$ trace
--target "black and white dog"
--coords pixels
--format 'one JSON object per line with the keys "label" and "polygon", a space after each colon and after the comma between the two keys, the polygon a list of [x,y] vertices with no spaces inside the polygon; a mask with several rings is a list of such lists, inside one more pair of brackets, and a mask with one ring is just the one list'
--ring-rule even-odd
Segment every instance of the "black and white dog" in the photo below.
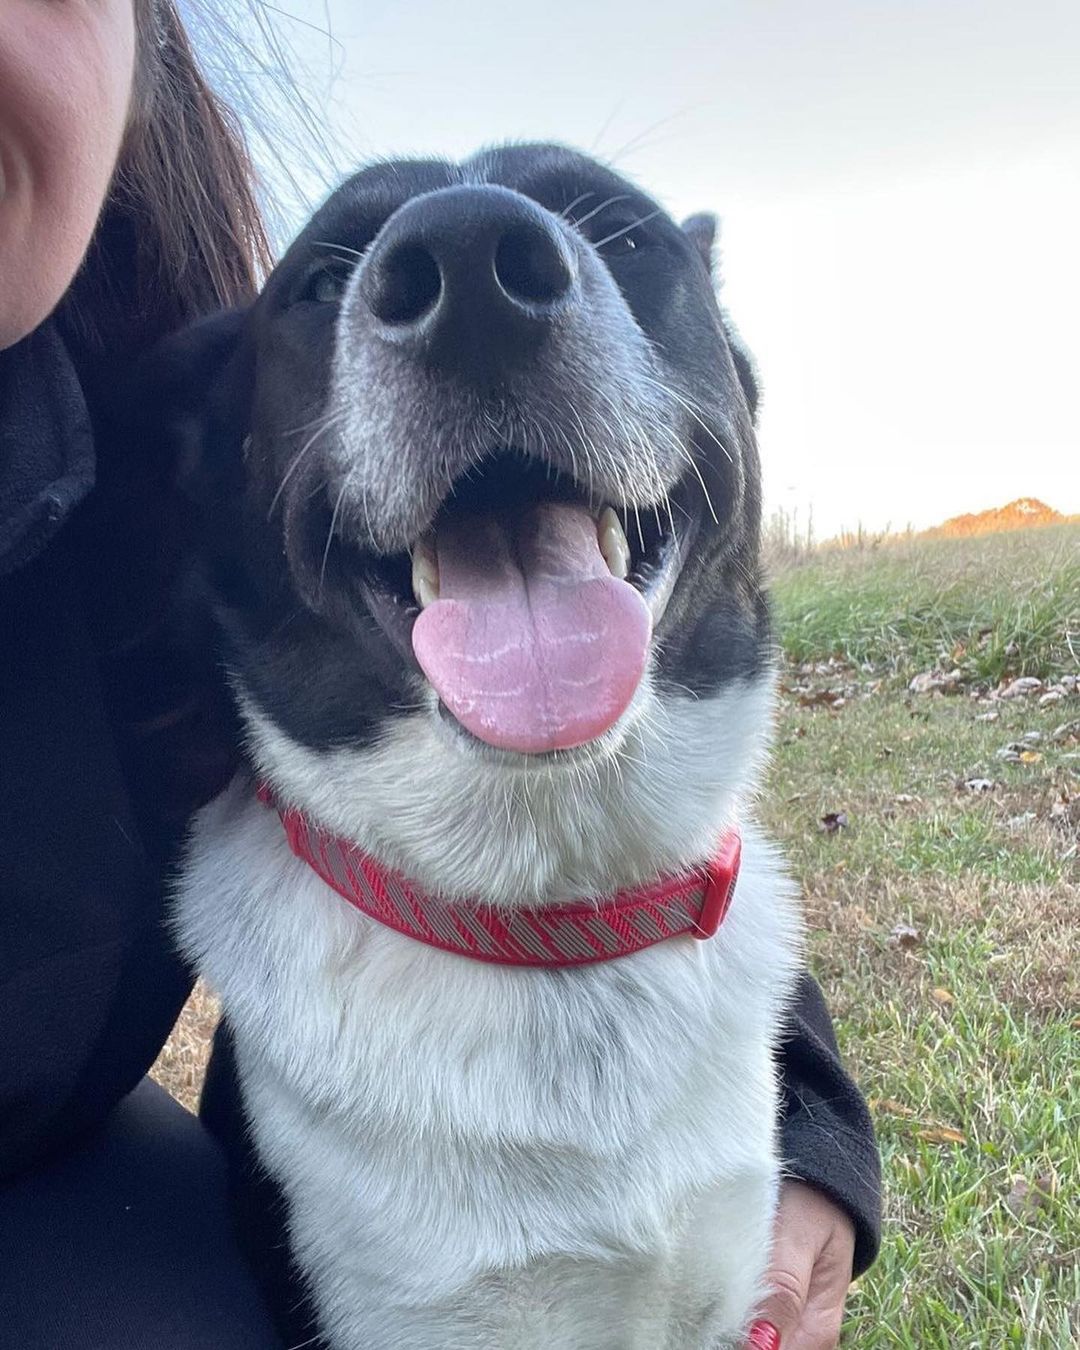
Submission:
{"label": "black and white dog", "polygon": [[738,1345],[761,1289],[778,1178],[773,1048],[800,954],[797,903],[776,855],[745,813],[769,734],[772,677],[768,612],[758,564],[759,494],[753,376],[714,298],[709,218],[678,226],[632,184],[584,156],[553,146],[512,146],[467,160],[381,163],[341,186],[293,244],[250,311],[207,323],[183,336],[169,396],[186,409],[187,470],[209,530],[207,565],[224,657],[245,728],[251,771],[198,816],[175,916],[183,947],[220,995],[235,1036],[244,1097],[260,1159],[286,1194],[290,1239],[328,1343],[338,1350],[707,1350]]}

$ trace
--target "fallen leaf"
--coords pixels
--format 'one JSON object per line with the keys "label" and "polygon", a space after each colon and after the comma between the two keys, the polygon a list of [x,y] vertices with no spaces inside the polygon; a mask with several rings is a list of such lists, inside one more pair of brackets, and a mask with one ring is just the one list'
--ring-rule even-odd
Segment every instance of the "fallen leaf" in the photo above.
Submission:
{"label": "fallen leaf", "polygon": [[893,1099],[871,1098],[868,1103],[871,1110],[875,1112],[909,1118],[916,1114],[913,1109]]}
{"label": "fallen leaf", "polygon": [[832,835],[837,833],[848,826],[848,818],[845,811],[827,813],[820,818],[819,827],[824,833]]}
{"label": "fallen leaf", "polygon": [[1058,1188],[1058,1178],[1055,1172],[1051,1171],[1041,1175],[1035,1182],[1036,1188],[1043,1193],[1051,1198],[1057,1194]]}
{"label": "fallen leaf", "polygon": [[1019,697],[1024,697],[1043,689],[1043,681],[1034,677],[1020,677],[1013,680],[1004,688],[998,691],[998,697],[1002,699],[1011,699]]}
{"label": "fallen leaf", "polygon": [[918,1138],[928,1143],[961,1145],[967,1143],[967,1138],[963,1133],[950,1127],[935,1127],[918,1131]]}
{"label": "fallen leaf", "polygon": [[916,694],[925,694],[939,691],[946,692],[956,692],[962,679],[962,671],[955,669],[947,673],[934,670],[922,672],[913,677],[908,686],[910,692]]}
{"label": "fallen leaf", "polygon": [[1041,753],[1036,751],[1025,749],[1019,753],[1019,761],[1028,764],[1038,763],[1043,757]]}
{"label": "fallen leaf", "polygon": [[800,693],[797,699],[799,706],[806,707],[824,706],[836,709],[843,707],[846,701],[843,691],[834,689],[825,689]]}
{"label": "fallen leaf", "polygon": [[904,805],[911,804],[918,800],[914,795],[906,793],[900,793],[895,796],[894,800],[897,804]]}
{"label": "fallen leaf", "polygon": [[900,923],[894,927],[887,940],[890,945],[898,947],[902,950],[910,950],[921,944],[922,936],[918,929],[908,924]]}
{"label": "fallen leaf", "polygon": [[1064,690],[1057,688],[1053,688],[1042,694],[1038,700],[1038,706],[1041,707],[1049,706],[1063,700],[1065,696]]}
{"label": "fallen leaf", "polygon": [[1031,1218],[1049,1205],[1056,1193],[1058,1184],[1056,1175],[1051,1172],[1041,1176],[1033,1183],[1029,1183],[1024,1176],[1019,1175],[1012,1177],[1012,1186],[1005,1198],[1004,1204],[1014,1216],[1020,1219]]}
{"label": "fallen leaf", "polygon": [[1059,825],[1071,825],[1080,826],[1080,795],[1071,795],[1064,787],[1050,807],[1050,819]]}
{"label": "fallen leaf", "polygon": [[947,989],[943,987],[935,987],[931,992],[930,996],[933,1001],[940,1006],[946,1007],[954,1005],[956,1001],[955,996]]}
{"label": "fallen leaf", "polygon": [[1050,739],[1055,743],[1074,744],[1080,741],[1080,719],[1075,719],[1058,726],[1051,734]]}

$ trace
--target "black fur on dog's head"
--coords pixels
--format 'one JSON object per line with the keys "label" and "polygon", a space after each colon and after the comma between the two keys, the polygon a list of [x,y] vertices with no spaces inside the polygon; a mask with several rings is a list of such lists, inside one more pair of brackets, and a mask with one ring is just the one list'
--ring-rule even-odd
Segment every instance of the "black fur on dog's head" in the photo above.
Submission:
{"label": "black fur on dog's head", "polygon": [[495,510],[548,495],[617,509],[630,544],[630,580],[646,597],[654,619],[650,662],[652,689],[703,698],[762,675],[770,660],[767,607],[759,577],[759,465],[753,430],[756,389],[750,363],[724,322],[710,273],[715,223],[699,215],[681,228],[630,182],[582,155],[556,146],[521,145],[487,151],[459,165],[435,160],[382,163],[358,173],[335,192],[293,243],[250,310],[203,322],[165,346],[148,373],[152,411],[165,414],[180,432],[185,477],[206,527],[208,572],[228,665],[245,702],[294,742],[317,751],[372,744],[395,718],[441,712],[411,650],[410,633],[418,611],[411,586],[410,549],[450,512]]}

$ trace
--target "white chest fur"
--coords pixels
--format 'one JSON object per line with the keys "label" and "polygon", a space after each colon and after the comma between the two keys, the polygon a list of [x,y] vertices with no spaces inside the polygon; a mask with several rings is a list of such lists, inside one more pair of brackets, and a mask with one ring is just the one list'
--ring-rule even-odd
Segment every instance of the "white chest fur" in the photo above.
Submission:
{"label": "white chest fur", "polygon": [[[675,939],[613,963],[553,971],[483,965],[424,946],[362,917],[291,854],[277,818],[240,782],[200,814],[179,896],[177,927],[184,948],[219,993],[235,1032],[244,1092],[258,1151],[288,1196],[290,1238],[334,1350],[711,1350],[736,1344],[752,1309],[765,1260],[776,1182],[773,1046],[797,962],[798,924],[792,890],[770,845],[744,824],[743,865],[731,911],[713,940]],[[637,827],[624,836],[626,857],[637,848],[664,858],[664,836],[697,842],[729,817],[738,787],[710,768],[714,781],[687,779],[681,824],[642,801],[641,817],[655,822],[651,840]],[[335,799],[369,803],[361,778],[379,771],[380,750],[319,769],[280,741],[270,761],[294,779],[294,800],[337,776]],[[687,705],[684,735],[675,714],[652,760],[687,758],[703,708]],[[541,854],[564,857],[563,894],[582,864],[565,833]],[[613,820],[629,820],[640,798],[631,769],[612,780],[625,796]],[[700,762],[748,765],[750,753],[715,756]],[[755,720],[737,716],[726,723],[728,739]],[[492,817],[479,784],[475,799],[481,819]],[[429,870],[438,866],[438,851],[428,839]]]}
{"label": "white chest fur", "polygon": [[676,940],[618,962],[561,973],[483,966],[418,945],[359,916],[290,853],[276,818],[239,785],[202,814],[183,891],[179,920],[185,944],[222,996],[237,1035],[244,1087],[260,1153],[290,1198],[292,1239],[335,1343],[350,1350],[523,1347],[712,1347],[743,1324],[763,1265],[774,1183],[772,1042],[792,960],[787,888],[766,844],[747,832],[736,904],[713,941]]}

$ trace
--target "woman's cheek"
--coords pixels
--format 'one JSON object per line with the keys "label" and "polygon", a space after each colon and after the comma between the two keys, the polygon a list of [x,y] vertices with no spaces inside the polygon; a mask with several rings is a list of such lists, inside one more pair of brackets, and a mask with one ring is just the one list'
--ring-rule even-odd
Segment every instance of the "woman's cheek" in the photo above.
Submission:
{"label": "woman's cheek", "polygon": [[127,120],[133,77],[135,41],[132,0],[98,0],[94,3],[43,4],[38,0],[7,0],[0,8],[0,147],[5,169],[0,206],[0,348],[13,343],[37,326],[61,300],[86,252],[111,180]]}

